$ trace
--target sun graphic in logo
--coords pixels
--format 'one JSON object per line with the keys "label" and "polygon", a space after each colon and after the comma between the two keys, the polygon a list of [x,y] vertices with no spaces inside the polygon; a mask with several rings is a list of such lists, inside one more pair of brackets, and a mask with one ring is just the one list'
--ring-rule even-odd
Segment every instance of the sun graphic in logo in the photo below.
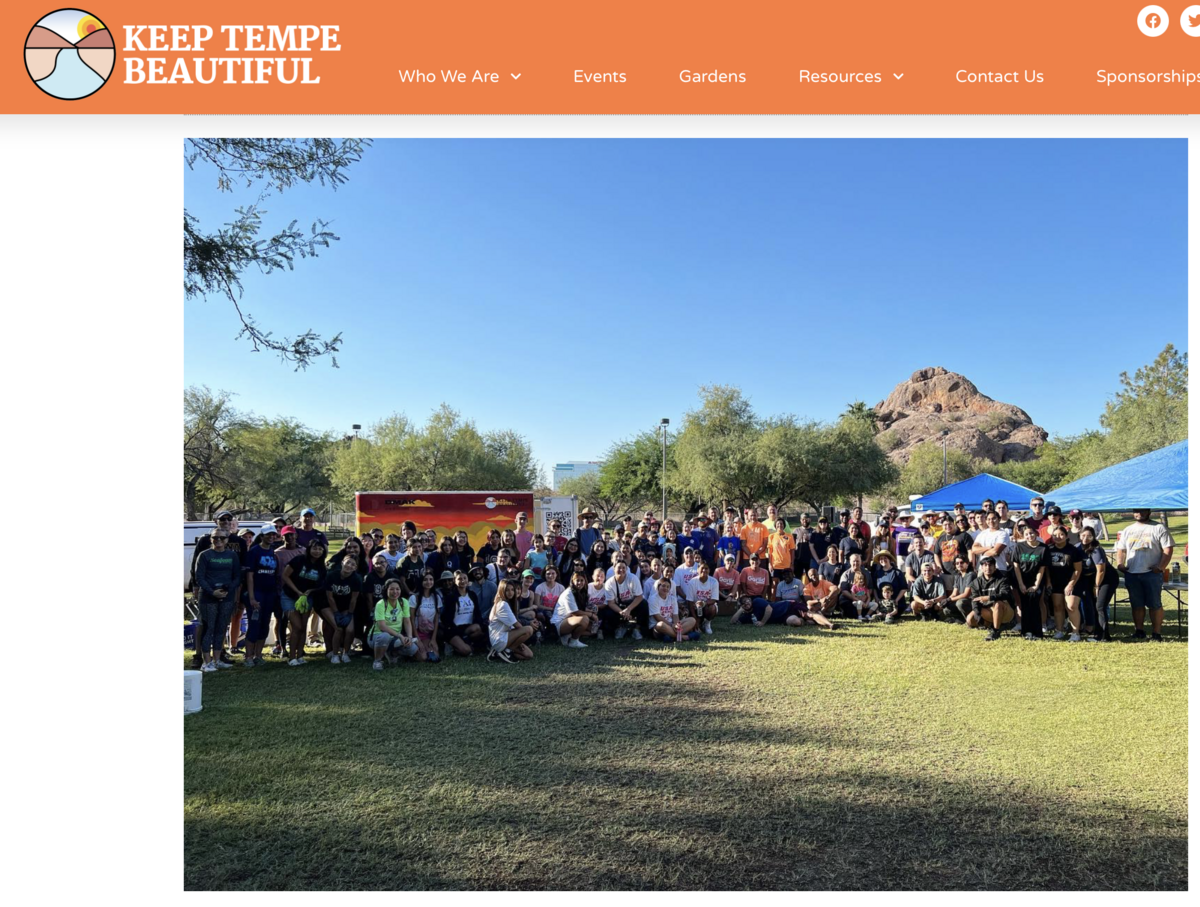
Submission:
{"label": "sun graphic in logo", "polygon": [[104,85],[112,73],[115,62],[115,47],[112,35],[102,20],[87,11],[76,9],[59,9],[45,16],[33,26],[25,41],[25,63],[28,74],[38,88],[47,94],[63,100],[78,100],[92,95]]}

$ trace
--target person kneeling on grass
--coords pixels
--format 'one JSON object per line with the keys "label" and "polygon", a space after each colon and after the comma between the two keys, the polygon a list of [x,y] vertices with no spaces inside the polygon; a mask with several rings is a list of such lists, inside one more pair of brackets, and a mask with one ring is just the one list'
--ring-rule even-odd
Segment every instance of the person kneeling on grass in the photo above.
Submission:
{"label": "person kneeling on grass", "polygon": [[650,629],[654,637],[665,642],[675,642],[683,639],[696,640],[700,638],[700,633],[696,629],[697,624],[694,618],[681,616],[677,594],[672,593],[672,581],[664,577],[658,580],[648,600],[649,618]]}
{"label": "person kneeling on grass", "polygon": [[1011,588],[1007,579],[997,571],[995,556],[986,555],[981,558],[981,574],[971,583],[971,611],[966,620],[967,626],[973,628],[985,626],[990,627],[985,641],[994,641],[1001,637],[1002,628],[1014,620],[1015,614],[1013,609]]}
{"label": "person kneeling on grass", "polygon": [[561,593],[550,617],[550,622],[558,634],[560,641],[564,646],[574,648],[583,648],[587,645],[581,641],[581,637],[588,635],[593,631],[592,624],[594,620],[588,612],[589,602],[589,593],[586,574],[582,569],[572,573],[569,587]]}
{"label": "person kneeling on grass", "polygon": [[532,627],[527,625],[520,625],[511,603],[517,599],[517,587],[515,582],[510,580],[501,580],[495,600],[488,615],[488,635],[491,647],[488,656],[489,661],[495,658],[508,663],[518,660],[530,660],[534,655],[526,643],[532,638],[534,631]]}
{"label": "person kneeling on grass", "polygon": [[[945,612],[948,607],[948,599],[937,568],[931,560],[921,562],[920,575],[913,584],[911,591],[911,604],[914,615],[924,622],[933,619],[947,619]],[[893,618],[890,614],[884,622],[893,622]]]}
{"label": "person kneeling on grass", "polygon": [[388,664],[392,664],[399,656],[414,657],[420,653],[420,647],[412,632],[409,601],[402,596],[402,586],[399,579],[393,578],[386,583],[385,597],[376,604],[374,612],[375,626],[369,641],[374,651],[374,670],[383,670],[385,658]]}
{"label": "person kneeling on grass", "polygon": [[947,617],[965,622],[971,612],[971,587],[975,580],[976,576],[966,555],[960,554],[955,558],[954,565],[955,571],[953,588],[948,595],[948,606],[945,611]]}
{"label": "person kneeling on grass", "polygon": [[[445,640],[453,653],[462,656],[470,656],[474,649],[483,646],[486,636],[486,623],[481,605],[475,594],[469,590],[469,576],[461,570],[454,573],[445,570],[440,576],[446,587],[443,593],[443,611],[441,622]],[[497,596],[504,591],[506,600],[515,604],[517,589],[516,583],[502,580]]]}
{"label": "person kneeling on grass", "polygon": [[357,560],[352,556],[347,556],[341,560],[340,568],[329,572],[324,593],[324,602],[320,613],[327,626],[333,626],[330,650],[327,654],[332,664],[349,664],[354,632],[353,622],[357,600],[362,591],[362,580],[357,571]]}

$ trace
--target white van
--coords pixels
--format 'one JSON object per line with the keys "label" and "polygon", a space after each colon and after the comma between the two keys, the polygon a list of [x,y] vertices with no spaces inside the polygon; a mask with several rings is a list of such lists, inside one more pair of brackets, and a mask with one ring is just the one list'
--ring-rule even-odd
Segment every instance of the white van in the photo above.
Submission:
{"label": "white van", "polygon": [[[189,591],[191,583],[191,566],[197,539],[212,532],[216,527],[213,521],[184,521],[184,592]],[[246,529],[251,529],[257,533],[261,531],[262,527],[272,525],[271,521],[252,520],[250,521],[239,521],[235,531],[239,533]]]}

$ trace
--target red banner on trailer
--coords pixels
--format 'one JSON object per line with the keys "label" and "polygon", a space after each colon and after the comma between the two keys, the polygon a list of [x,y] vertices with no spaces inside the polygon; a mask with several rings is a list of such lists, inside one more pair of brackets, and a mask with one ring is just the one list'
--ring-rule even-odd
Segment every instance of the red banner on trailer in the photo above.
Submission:
{"label": "red banner on trailer", "polygon": [[356,494],[356,526],[358,534],[380,528],[386,533],[399,533],[404,522],[411,520],[420,532],[433,529],[439,536],[451,535],[460,530],[466,531],[471,545],[477,550],[486,543],[487,532],[493,529],[515,529],[515,515],[523,510],[529,517],[529,528],[534,528],[534,496],[532,492],[472,491],[458,492],[361,492]]}

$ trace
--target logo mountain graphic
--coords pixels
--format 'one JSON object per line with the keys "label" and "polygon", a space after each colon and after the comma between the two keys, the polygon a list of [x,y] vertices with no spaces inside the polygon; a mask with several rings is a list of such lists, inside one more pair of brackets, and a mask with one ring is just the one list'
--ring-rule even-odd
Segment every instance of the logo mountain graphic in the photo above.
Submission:
{"label": "logo mountain graphic", "polygon": [[34,25],[25,41],[25,63],[28,74],[38,88],[50,96],[65,100],[78,100],[89,96],[99,90],[111,75],[115,62],[115,46],[111,33],[99,18],[88,12],[76,9],[61,9],[45,16]]}

